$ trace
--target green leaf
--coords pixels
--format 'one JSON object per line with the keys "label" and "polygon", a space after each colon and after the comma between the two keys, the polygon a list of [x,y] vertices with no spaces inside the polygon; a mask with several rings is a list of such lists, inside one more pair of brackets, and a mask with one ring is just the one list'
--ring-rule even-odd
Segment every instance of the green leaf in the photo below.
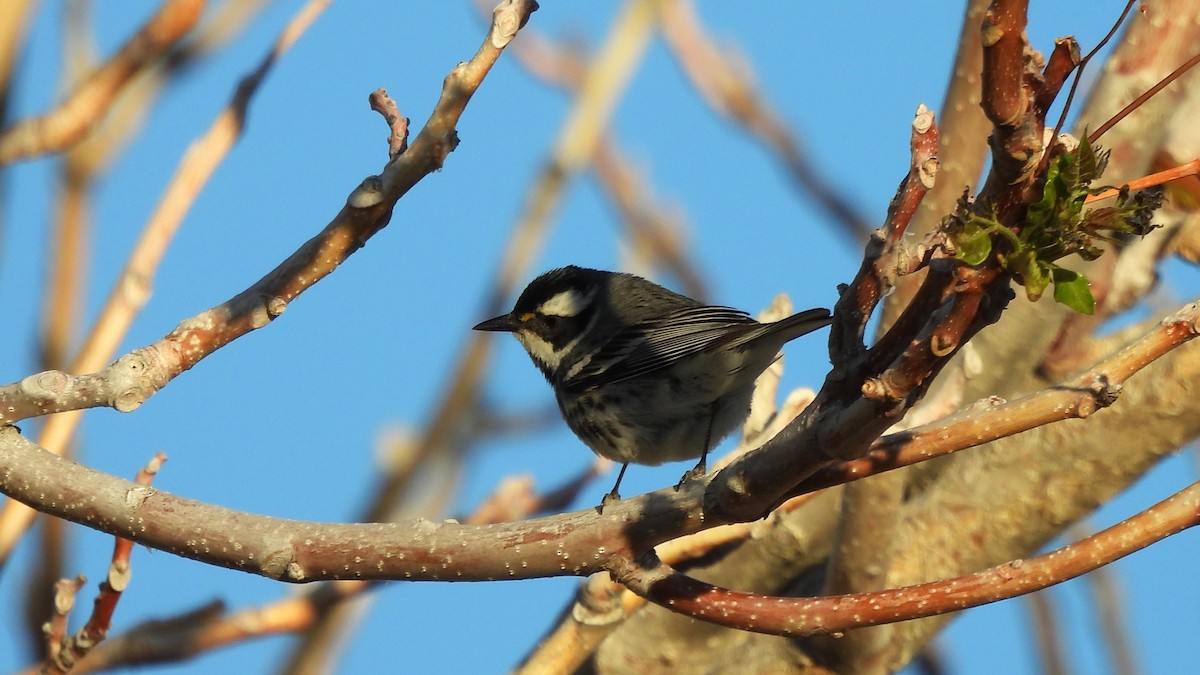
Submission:
{"label": "green leaf", "polygon": [[988,231],[973,224],[968,224],[954,239],[955,248],[958,259],[969,265],[978,265],[983,263],[991,253],[992,244]]}
{"label": "green leaf", "polygon": [[1077,312],[1087,315],[1093,315],[1096,304],[1095,299],[1091,292],[1088,280],[1082,275],[1071,270],[1056,267],[1051,270],[1054,286],[1054,300]]}
{"label": "green leaf", "polygon": [[1031,230],[1041,231],[1051,220],[1056,210],[1056,206],[1062,197],[1062,185],[1059,178],[1060,171],[1067,155],[1063,155],[1055,159],[1047,168],[1047,177],[1042,189],[1042,195],[1040,200],[1030,205],[1027,211],[1023,234]]}
{"label": "green leaf", "polygon": [[1106,150],[1097,153],[1087,138],[1086,130],[1080,138],[1080,144],[1076,152],[1079,157],[1079,180],[1076,187],[1083,187],[1101,177],[1108,163],[1110,151]]}
{"label": "green leaf", "polygon": [[1092,179],[1096,166],[1095,155],[1086,138],[1082,138],[1077,148],[1072,152],[1062,154],[1063,158],[1069,157],[1072,159],[1063,170],[1063,178],[1072,189],[1082,184],[1086,185]]}
{"label": "green leaf", "polygon": [[1041,297],[1050,282],[1047,264],[1037,259],[1035,252],[1028,251],[1012,259],[1012,269],[1020,274],[1029,300],[1035,302]]}

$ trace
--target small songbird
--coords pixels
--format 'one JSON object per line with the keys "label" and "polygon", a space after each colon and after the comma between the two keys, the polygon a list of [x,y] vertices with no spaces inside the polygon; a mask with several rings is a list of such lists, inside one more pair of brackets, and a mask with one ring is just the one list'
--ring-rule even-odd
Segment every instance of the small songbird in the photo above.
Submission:
{"label": "small songbird", "polygon": [[600,505],[620,499],[618,488],[630,462],[653,465],[700,456],[698,464],[676,485],[705,474],[707,452],[747,418],[756,378],[777,359],[783,343],[830,324],[830,313],[824,309],[811,309],[772,323],[759,323],[744,312],[721,306],[710,306],[671,291],[635,275],[569,266],[547,272],[533,280],[517,299],[513,311],[475,325],[474,330],[512,332],[553,387],[561,413],[571,430],[597,454],[622,464],[616,483]]}

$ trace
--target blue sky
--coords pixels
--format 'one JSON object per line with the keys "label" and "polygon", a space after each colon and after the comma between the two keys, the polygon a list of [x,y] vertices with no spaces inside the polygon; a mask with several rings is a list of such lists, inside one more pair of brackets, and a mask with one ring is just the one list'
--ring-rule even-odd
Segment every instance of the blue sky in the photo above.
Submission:
{"label": "blue sky", "polygon": [[[88,414],[79,442],[83,462],[103,471],[129,477],[158,449],[171,457],[155,486],[189,497],[258,513],[324,521],[352,519],[371,493],[376,441],[391,428],[417,429],[437,404],[441,383],[481,312],[499,254],[569,107],[565,97],[532,80],[513,60],[504,56],[469,106],[458,129],[462,143],[441,172],[427,177],[399,203],[390,225],[340,269],[292,304],[277,322],[222,349],[129,415],[101,409]],[[474,53],[484,28],[468,2],[401,3],[336,1],[275,69],[252,105],[247,131],[186,218],[157,277],[153,297],[122,346],[122,352],[156,340],[185,318],[228,298],[257,279],[328,222],[354,187],[386,161],[386,128],[366,104],[369,92],[384,86],[416,127],[427,117],[450,67]],[[959,29],[958,3],[859,3],[699,3],[708,30],[742,51],[777,111],[802,135],[815,160],[876,223],[908,163],[908,124],[918,103],[939,107]],[[659,197],[686,219],[694,261],[708,276],[711,300],[757,312],[778,292],[789,292],[797,308],[832,305],[836,284],[850,280],[860,253],[793,190],[771,155],[704,107],[657,41],[616,109],[613,133]],[[491,672],[510,668],[543,632],[579,581],[568,578],[491,584],[390,584],[375,595],[339,666],[347,672],[400,658],[411,672]],[[241,38],[169,89],[139,135],[98,187],[87,300],[88,317],[93,317],[178,160],[301,3],[274,2]],[[0,381],[17,381],[35,368],[35,335],[55,162],[41,159],[9,169],[1,207],[0,284],[10,341],[0,355]],[[1185,533],[1117,564],[1145,672],[1177,672],[1200,656],[1185,620],[1200,608],[1200,587],[1185,562],[1200,554],[1194,534]],[[137,548],[132,586],[119,607],[114,632],[145,619],[173,615],[219,597],[238,610],[294,591],[277,583]],[[471,457],[454,500],[454,513],[469,512],[503,475],[531,473],[540,487],[556,486],[588,465],[592,456],[560,425],[548,434],[480,446]],[[568,263],[611,268],[621,263],[618,216],[590,176],[572,181],[534,272]],[[941,640],[957,673],[1035,673],[1025,613],[1015,602],[973,610],[955,622]],[[42,2],[17,85],[16,115],[46,110],[57,97],[62,0]],[[1120,4],[1076,1],[1035,3],[1029,36],[1043,50],[1059,35],[1076,34],[1086,50],[1105,33]],[[498,343],[489,393],[510,410],[537,409],[552,402],[550,391],[513,340]],[[550,37],[599,43],[617,3],[544,3],[530,25]],[[1195,480],[1193,455],[1172,458],[1094,518],[1099,525],[1117,521]],[[190,663],[155,669],[171,673],[263,672],[277,665],[290,639],[272,638],[227,649]],[[1094,639],[1096,619],[1077,583],[1058,590],[1082,673],[1107,673]],[[155,5],[141,1],[96,3],[98,49],[109,54]],[[787,349],[787,386],[818,385],[828,364],[820,340],[801,340]],[[68,573],[103,577],[112,538],[78,528]],[[36,550],[30,538],[0,581],[0,605],[16,605]],[[631,496],[675,481],[681,467],[631,467],[621,491]],[[1169,282],[1181,298],[1196,292],[1195,270],[1175,266]],[[0,644],[18,644],[19,629],[10,610],[0,614]],[[0,649],[0,670],[25,665],[18,649]],[[594,504],[609,486],[607,477],[584,493],[581,506]]]}

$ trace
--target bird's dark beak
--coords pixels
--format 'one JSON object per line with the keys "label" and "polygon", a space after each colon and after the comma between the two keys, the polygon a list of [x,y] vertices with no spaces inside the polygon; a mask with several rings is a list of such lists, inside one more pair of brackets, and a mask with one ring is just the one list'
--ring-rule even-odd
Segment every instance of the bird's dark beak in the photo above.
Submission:
{"label": "bird's dark beak", "polygon": [[512,332],[516,330],[517,326],[517,322],[511,313],[509,313],[482,322],[474,326],[473,330],[497,332]]}

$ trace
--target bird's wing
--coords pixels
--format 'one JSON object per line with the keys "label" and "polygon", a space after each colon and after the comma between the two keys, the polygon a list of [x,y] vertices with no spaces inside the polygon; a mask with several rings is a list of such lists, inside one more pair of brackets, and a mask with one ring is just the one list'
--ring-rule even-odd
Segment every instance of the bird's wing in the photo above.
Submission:
{"label": "bird's wing", "polygon": [[682,309],[662,317],[633,324],[613,337],[575,371],[568,373],[562,385],[569,387],[585,387],[597,384],[622,381],[669,367],[682,359],[741,336],[762,326],[744,312],[721,306],[697,306]]}

